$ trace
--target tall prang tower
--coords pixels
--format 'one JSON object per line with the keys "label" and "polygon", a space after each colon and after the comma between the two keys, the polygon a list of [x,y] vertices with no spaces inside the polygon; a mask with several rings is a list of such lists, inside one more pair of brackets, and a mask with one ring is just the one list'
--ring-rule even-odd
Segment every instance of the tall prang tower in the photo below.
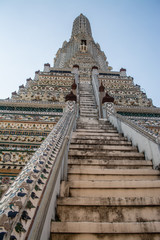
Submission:
{"label": "tall prang tower", "polygon": [[158,195],[160,191],[159,169],[160,163],[160,108],[153,106],[152,102],[142,90],[140,86],[136,84],[131,76],[127,76],[126,69],[122,68],[118,71],[113,70],[99,44],[94,41],[89,20],[81,13],[73,22],[71,37],[68,42],[64,41],[61,48],[57,51],[53,66],[45,62],[43,71],[36,71],[34,79],[28,78],[25,84],[19,86],[19,90],[13,92],[11,98],[0,100],[0,178],[2,198],[0,202],[0,239],[35,239],[40,240],[48,239],[50,235],[53,240],[68,239],[97,239],[101,237],[107,239],[126,239],[131,240],[134,233],[135,239],[148,239],[153,236],[158,237],[160,226],[160,219],[157,213],[160,201]]}
{"label": "tall prang tower", "polygon": [[91,70],[94,65],[98,67],[100,71],[106,71],[111,68],[108,67],[108,62],[106,62],[106,58],[105,54],[101,50],[99,44],[94,42],[89,21],[82,13],[81,15],[77,17],[74,21],[72,30],[72,34],[70,39],[69,42],[64,41],[62,48],[58,50],[55,60],[54,65],[54,67],[59,68],[72,68],[75,64],[76,63],[79,67],[81,75],[82,73],[90,75],[91,74]]}

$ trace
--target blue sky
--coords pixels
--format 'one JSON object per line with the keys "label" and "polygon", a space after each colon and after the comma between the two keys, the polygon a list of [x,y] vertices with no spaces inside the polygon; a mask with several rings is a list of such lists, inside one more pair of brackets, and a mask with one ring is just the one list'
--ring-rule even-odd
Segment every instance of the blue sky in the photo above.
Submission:
{"label": "blue sky", "polygon": [[11,92],[17,91],[20,85],[26,83],[26,79],[30,77],[34,78],[34,74],[36,70],[43,70],[43,64],[49,62],[53,67],[53,59],[59,47],[61,47],[64,40],[68,41],[71,35],[72,25],[75,18],[82,12],[89,20],[91,25],[94,40],[100,44],[101,48],[106,54],[109,65],[113,67],[113,70],[118,71],[122,67],[126,68],[128,75],[134,77],[134,83],[139,84],[148,97],[153,99],[153,104],[160,107],[160,77],[159,73],[160,65],[160,0],[82,0],[80,1],[72,0],[0,0],[0,81],[1,85],[0,92],[0,100],[11,96]]}

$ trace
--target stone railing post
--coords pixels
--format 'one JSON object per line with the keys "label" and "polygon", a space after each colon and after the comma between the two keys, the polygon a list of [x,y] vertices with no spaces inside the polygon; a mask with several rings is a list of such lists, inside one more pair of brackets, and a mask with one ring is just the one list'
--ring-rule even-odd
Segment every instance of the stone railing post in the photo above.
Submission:
{"label": "stone railing post", "polygon": [[102,101],[104,97],[104,93],[105,87],[104,88],[103,84],[101,80],[101,84],[99,88],[99,106],[100,104],[99,108],[100,114],[99,113],[101,119],[102,117],[103,119],[103,112],[102,105]]}
{"label": "stone railing post", "polygon": [[49,63],[45,63],[44,66],[44,70],[43,71],[47,73],[50,72],[50,64]]}
{"label": "stone railing post", "polygon": [[110,114],[110,112],[114,112],[114,98],[108,95],[108,93],[106,93],[102,100],[103,107],[102,105],[103,118],[108,118]]}
{"label": "stone railing post", "polygon": [[97,106],[98,107],[99,117],[100,119],[102,116],[102,111],[100,97],[99,89],[100,85],[99,87],[98,72],[98,67],[94,66],[93,68],[92,66],[92,81],[93,89],[94,93]]}

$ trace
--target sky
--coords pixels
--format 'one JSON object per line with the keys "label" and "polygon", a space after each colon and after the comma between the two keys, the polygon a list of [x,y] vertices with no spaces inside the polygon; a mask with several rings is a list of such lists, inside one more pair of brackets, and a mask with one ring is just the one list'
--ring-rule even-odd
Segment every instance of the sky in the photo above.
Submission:
{"label": "sky", "polygon": [[127,75],[134,77],[134,83],[140,85],[142,90],[152,99],[155,106],[160,107],[160,74],[158,74],[160,67],[160,0],[66,0],[0,0],[0,87],[0,99],[4,99],[11,96],[12,91],[18,91],[20,85],[25,84],[28,77],[34,79],[35,71],[39,70],[43,71],[44,63],[50,63],[53,67],[53,60],[57,51],[62,45],[65,40],[69,40],[71,36],[72,26],[74,20],[81,12],[89,19],[94,40],[100,44],[102,52],[104,51],[110,66],[112,66],[114,71],[118,71],[122,67],[127,69]]}

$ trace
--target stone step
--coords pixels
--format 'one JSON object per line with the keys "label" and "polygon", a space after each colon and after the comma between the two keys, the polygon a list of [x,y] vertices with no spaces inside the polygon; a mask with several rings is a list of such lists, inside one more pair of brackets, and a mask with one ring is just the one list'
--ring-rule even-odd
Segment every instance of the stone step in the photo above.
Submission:
{"label": "stone step", "polygon": [[92,180],[93,181],[72,181],[64,182],[63,180],[61,184],[60,197],[114,197],[159,197],[160,193],[160,180],[132,180],[128,181],[128,180],[123,181],[117,180],[96,181]]}
{"label": "stone step", "polygon": [[104,139],[106,140],[101,139],[97,140],[91,139],[93,140],[88,139],[84,140],[86,139],[82,139],[72,138],[70,142],[70,143],[75,144],[88,145],[88,146],[90,145],[94,145],[99,144],[100,146],[107,145],[117,145],[130,146],[132,145],[131,142],[120,140],[119,141],[113,140],[108,140]]}
{"label": "stone step", "polygon": [[[85,106],[97,107],[96,103],[94,99],[80,99],[80,107],[83,106]],[[86,105],[86,104],[87,104],[88,105]]]}
{"label": "stone step", "polygon": [[80,107],[80,112],[82,112],[86,113],[84,112],[89,113],[87,112],[97,113],[97,109],[90,108],[88,107],[89,108],[84,108]]}
{"label": "stone step", "polygon": [[96,110],[91,109],[93,110],[89,109],[91,110],[88,109],[87,111],[83,109],[80,108],[80,117],[82,113],[85,114],[89,114],[89,113],[98,115],[97,114],[97,110]]}
{"label": "stone step", "polygon": [[80,92],[80,98],[84,99],[85,98],[90,98],[95,99],[93,93],[94,92],[85,92],[85,93],[81,91]]}
{"label": "stone step", "polygon": [[92,120],[92,122],[89,118],[85,118],[80,116],[78,122],[84,124],[85,123],[89,125],[93,125],[91,124],[95,125],[99,124],[99,120]]}
{"label": "stone step", "polygon": [[93,89],[80,89],[79,94],[80,92],[80,96],[89,95],[93,96],[94,98],[94,94]]}
{"label": "stone step", "polygon": [[89,87],[85,89],[83,88],[80,89],[80,94],[82,94],[82,96],[90,94],[90,95],[94,96],[94,92],[91,86],[89,86]]}
{"label": "stone step", "polygon": [[84,106],[87,102],[89,104],[87,105],[95,106],[93,107],[97,106],[97,105],[94,99],[80,99],[80,106]]}
{"label": "stone step", "polygon": [[95,100],[90,98],[87,99],[85,98],[86,99],[80,98],[80,104],[83,103],[83,104],[87,103],[91,103],[95,105]]}
{"label": "stone step", "polygon": [[131,151],[137,151],[137,147],[130,146],[126,146],[120,145],[122,146],[116,145],[98,145],[100,144],[94,145],[74,144],[70,144],[70,150],[77,150],[75,149],[82,151],[82,150],[86,152],[86,150],[96,151],[96,152],[100,151],[102,155],[102,150],[105,150],[104,155],[106,152],[107,151],[128,151],[126,152]]}
{"label": "stone step", "polygon": [[77,132],[80,133],[78,132],[87,133],[85,132],[89,133],[87,132],[96,133],[101,133],[110,132],[117,133],[117,130],[113,129],[84,129],[86,130],[79,128],[75,131]]}
{"label": "stone step", "polygon": [[86,94],[92,94],[93,97],[94,95],[94,94],[93,90],[91,86],[88,86],[90,87],[80,88],[80,94],[83,94],[81,95]]}
{"label": "stone step", "polygon": [[65,221],[72,222],[124,222],[122,223],[129,222],[141,222],[160,221],[160,213],[159,215],[160,207],[160,198],[142,197],[144,198],[81,198],[75,197],[71,198],[61,198],[57,200],[57,217],[60,221],[67,222]]}
{"label": "stone step", "polygon": [[89,107],[85,109],[80,107],[80,113],[83,113],[81,112],[86,113],[94,113],[92,114],[96,113],[97,115],[98,110],[97,109],[89,108]]}
{"label": "stone step", "polygon": [[80,97],[83,98],[88,98],[89,97],[94,99],[94,95],[93,91],[83,92],[85,91],[80,90]]}
{"label": "stone step", "polygon": [[94,140],[98,141],[96,140],[100,141],[104,140],[104,142],[107,141],[112,141],[110,140],[117,141],[127,141],[127,138],[121,136],[117,134],[116,135],[114,134],[108,133],[105,137],[101,135],[88,135],[90,134],[84,135],[78,134],[75,132],[73,132],[72,137],[73,139],[88,140]]}
{"label": "stone step", "polygon": [[95,99],[92,93],[90,94],[91,93],[86,94],[82,94],[80,91],[80,101],[82,99],[84,100],[87,99],[85,100],[90,99],[96,100]]}
{"label": "stone step", "polygon": [[86,103],[90,103],[94,105],[96,105],[95,99],[91,98],[80,98],[80,105],[82,102],[82,104]]}
{"label": "stone step", "polygon": [[106,181],[107,180],[121,180],[119,181],[126,180],[156,180],[160,179],[160,173],[158,170],[148,169],[99,169],[93,168],[95,169],[80,166],[82,167],[78,168],[72,168],[68,169],[68,181],[86,181],[93,180],[97,181],[102,180]]}
{"label": "stone step", "polygon": [[82,87],[84,86],[80,87],[80,92],[86,93],[91,92],[93,93],[93,90],[92,85],[87,85],[89,86],[86,86]]}
{"label": "stone step", "polygon": [[86,93],[91,92],[93,93],[93,90],[91,85],[87,86],[85,86],[81,88],[80,86],[80,92]]}
{"label": "stone step", "polygon": [[107,122],[104,124],[98,124],[98,119],[97,121],[93,123],[92,121],[92,123],[88,122],[85,121],[85,123],[81,117],[80,120],[77,121],[78,124],[80,124],[84,125],[84,122],[87,126],[94,127],[104,127],[105,128],[107,126],[112,126],[113,127],[113,125],[112,125],[108,122]]}
{"label": "stone step", "polygon": [[[90,87],[89,85],[87,89],[86,87],[82,89],[81,87],[80,89],[80,93],[87,94],[89,93],[93,93],[93,90],[91,84]],[[93,94],[93,96],[94,96],[94,95]]]}
{"label": "stone step", "polygon": [[96,105],[94,101],[93,100],[89,100],[85,101],[80,100],[80,108],[84,106],[84,105],[87,106],[96,107]]}
{"label": "stone step", "polygon": [[94,96],[92,96],[94,95],[89,93],[87,94],[82,94],[80,91],[80,101],[82,99],[86,100],[84,99],[88,100],[86,99],[91,99],[95,100]]}
{"label": "stone step", "polygon": [[91,102],[95,104],[96,106],[95,102],[96,103],[95,99],[92,97],[80,97],[80,103],[84,104],[82,103],[87,102]]}
{"label": "stone step", "polygon": [[95,111],[88,109],[89,110],[80,109],[80,116],[81,114],[88,115],[89,114],[98,115],[98,111],[96,109]]}
{"label": "stone step", "polygon": [[83,105],[85,105],[85,103],[92,104],[90,105],[96,106],[96,103],[94,98],[80,98],[80,106]]}
{"label": "stone step", "polygon": [[81,91],[80,92],[80,96],[79,94],[81,100],[82,99],[91,99],[95,100],[94,94],[92,92],[84,93]]}
{"label": "stone step", "polygon": [[82,105],[84,106],[80,105],[80,110],[83,111],[81,110],[85,111],[89,110],[87,111],[91,110],[89,111],[94,111],[94,113],[97,109],[97,107],[95,106],[91,106],[85,105],[87,106]]}
{"label": "stone step", "polygon": [[83,105],[87,104],[86,103],[90,104],[94,106],[96,106],[96,104],[95,99],[89,98],[83,98],[85,99],[81,98],[80,99],[80,106]]}
{"label": "stone step", "polygon": [[[121,223],[117,222],[111,223],[101,222],[103,223],[97,222],[52,222],[51,225],[51,233],[58,233],[58,236],[59,237],[59,233],[65,233],[69,234],[73,233],[72,238],[68,238],[71,236],[67,236],[67,238],[58,238],[51,238],[54,239],[59,239],[57,240],[63,239],[86,240],[102,239],[109,240],[107,239],[113,240],[111,239],[117,240],[121,239],[122,240],[133,240],[142,239],[146,240],[155,239],[160,239],[158,238],[160,231],[160,222],[145,222],[141,221],[143,222],[128,222],[124,223],[124,222]],[[156,238],[152,238],[155,236],[151,235],[150,234],[151,238],[147,237],[148,233],[157,233]],[[138,234],[140,238],[138,238],[134,235],[134,239],[132,234]],[[110,234],[114,234],[114,238],[111,238]],[[119,234],[123,234],[120,239],[120,236],[116,237]],[[79,234],[83,235],[79,239]],[[98,235],[97,234],[103,234],[102,237]],[[105,234],[109,234],[108,235],[106,237],[108,238],[105,238]],[[95,236],[89,234],[95,234],[97,235]],[[130,237],[129,239],[128,237],[128,233]],[[143,234],[145,234],[144,237],[143,239]],[[146,235],[147,238],[145,238]]]}
{"label": "stone step", "polygon": [[93,99],[80,99],[80,106],[84,105],[82,106],[86,105],[87,107],[89,104],[93,106],[96,106],[95,100]]}
{"label": "stone step", "polygon": [[91,132],[96,132],[97,130],[101,130],[105,131],[110,130],[115,130],[117,133],[117,131],[114,127],[107,125],[109,126],[103,127],[96,127],[96,126],[91,128],[89,125],[86,125],[84,128],[83,125],[77,124],[77,132],[79,129],[83,129],[83,131],[88,130]]}
{"label": "stone step", "polygon": [[159,233],[146,233],[142,232],[144,233],[134,233],[128,234],[130,233],[119,234],[113,233],[115,234],[103,234],[105,233],[100,234],[88,233],[78,233],[80,234],[74,233],[51,233],[51,240],[101,240],[99,239],[104,240],[159,240]]}
{"label": "stone step", "polygon": [[86,129],[91,130],[94,132],[94,130],[107,130],[105,131],[112,129],[112,130],[116,130],[117,132],[117,129],[112,126],[108,125],[104,126],[98,126],[100,127],[96,126],[91,127],[91,126],[86,124],[86,125],[78,123],[77,124],[77,131],[79,129],[83,129],[85,132]]}
{"label": "stone step", "polygon": [[87,85],[89,86],[80,87],[80,92],[85,93],[92,92],[93,94],[93,90],[91,85]]}
{"label": "stone step", "polygon": [[96,111],[97,109],[97,107],[95,106],[88,106],[88,104],[86,105],[81,105],[80,103],[80,110],[82,110],[86,111],[88,109],[89,111],[89,109],[93,111]]}
{"label": "stone step", "polygon": [[104,137],[118,137],[121,135],[117,132],[114,133],[110,132],[112,133],[108,132],[105,132],[100,134],[96,132],[87,132],[87,135],[84,129],[84,132],[74,132],[74,135],[78,137],[77,138],[81,136],[84,137],[82,136],[86,137],[87,136],[91,138],[94,137],[100,137],[104,139]]}
{"label": "stone step", "polygon": [[94,96],[94,94],[93,89],[89,88],[91,89],[80,89],[79,93],[80,93],[81,96],[88,95]]}
{"label": "stone step", "polygon": [[86,101],[88,102],[84,101],[86,102],[82,101],[84,102],[80,102],[80,110],[82,107],[86,107],[87,106],[93,109],[93,107],[97,107],[95,103],[92,101]]}
{"label": "stone step", "polygon": [[[110,136],[120,136],[120,135],[117,131],[113,133],[108,132],[110,133],[108,133],[106,128],[106,131],[100,134],[99,133],[99,132],[92,130],[94,131],[88,131],[87,134],[89,136],[100,136],[98,135],[103,136],[104,136],[104,137],[109,135]],[[78,134],[76,135],[83,135],[81,136],[86,135],[86,133],[85,128],[83,132],[83,129],[80,133],[79,131],[74,132]],[[108,130],[110,130],[109,128]]]}
{"label": "stone step", "polygon": [[85,96],[85,97],[80,96],[80,102],[91,102],[95,103],[96,102],[94,97],[89,96]]}
{"label": "stone step", "polygon": [[80,90],[80,98],[83,99],[95,99],[93,95],[93,93],[82,93]]}
{"label": "stone step", "polygon": [[97,109],[96,103],[95,105],[94,102],[82,102],[84,103],[80,102],[80,109],[88,109],[86,108],[94,110]]}
{"label": "stone step", "polygon": [[[98,124],[98,120],[96,123],[85,122],[87,126],[93,127],[97,126],[95,127],[104,127],[108,126],[108,125],[113,127],[113,125],[108,121],[105,122],[105,124]],[[78,124],[82,124],[83,126],[84,122],[82,120],[78,120],[77,122]]]}
{"label": "stone step", "polygon": [[89,103],[87,104],[91,104],[95,106],[96,106],[95,101],[96,100],[92,99],[88,98],[89,99],[80,99],[80,107],[82,103],[83,105]]}
{"label": "stone step", "polygon": [[96,102],[91,102],[89,105],[89,102],[87,106],[84,102],[80,102],[80,108],[81,106],[84,107],[96,107],[98,106],[94,103]]}
{"label": "stone step", "polygon": [[81,108],[80,111],[80,116],[84,117],[82,116],[87,117],[89,117],[93,115],[93,116],[97,116],[98,115],[97,112],[90,112],[92,111],[85,112],[81,111]]}
{"label": "stone step", "polygon": [[80,90],[80,96],[83,97],[89,97],[87,96],[92,97],[94,98],[94,95],[93,90],[89,91]]}
{"label": "stone step", "polygon": [[152,161],[140,160],[106,160],[88,159],[70,159],[69,157],[68,162],[68,168],[79,168],[82,166],[89,168],[96,169],[111,169],[115,168],[122,169],[140,169],[138,168],[147,169],[152,169]]}
{"label": "stone step", "polygon": [[78,150],[69,150],[69,155],[67,155],[71,158],[74,158],[72,157],[79,159],[77,158],[81,159],[94,158],[96,156],[97,159],[115,159],[113,160],[120,159],[133,159],[137,158],[138,159],[142,159],[143,161],[144,155],[145,154],[141,153],[132,151],[127,152],[125,151],[118,151],[113,150],[103,151],[96,151]]}
{"label": "stone step", "polygon": [[93,98],[80,98],[80,104],[83,103],[81,104],[87,103],[91,103],[95,105],[96,105],[95,99]]}
{"label": "stone step", "polygon": [[[109,127],[106,129],[89,129],[91,128],[82,129],[79,125],[75,133],[83,135],[87,135],[91,133],[91,137],[93,135],[97,135],[97,132],[101,137],[101,134],[110,133],[114,133],[118,135],[119,137],[119,134],[116,129]],[[105,138],[104,139],[105,141]]]}
{"label": "stone step", "polygon": [[93,93],[93,89],[91,84],[88,85],[80,86],[80,91],[87,92],[92,91]]}
{"label": "stone step", "polygon": [[97,109],[93,109],[89,108],[87,110],[83,108],[80,108],[80,113],[83,113],[81,112],[86,113],[90,113],[97,114]]}
{"label": "stone step", "polygon": [[94,104],[95,105],[87,104],[88,105],[80,103],[80,109],[93,109],[93,110],[97,109],[97,106]]}
{"label": "stone step", "polygon": [[160,206],[160,196],[156,197],[127,197],[121,197],[123,198],[117,197],[104,197],[106,198],[100,197],[88,197],[84,198],[78,197],[61,197],[57,199],[57,203],[58,205],[73,206],[114,206]]}
{"label": "stone step", "polygon": [[96,104],[92,101],[82,101],[84,102],[80,101],[80,109],[85,105],[86,106],[90,106],[93,110],[93,107],[96,107]]}
{"label": "stone step", "polygon": [[95,105],[87,105],[86,107],[86,104],[81,104],[80,102],[80,108],[83,109],[97,109],[97,106]]}
{"label": "stone step", "polygon": [[86,117],[98,119],[98,118],[97,114],[85,114],[81,113],[80,115]]}
{"label": "stone step", "polygon": [[86,114],[90,113],[93,114],[97,114],[97,109],[93,110],[94,109],[90,110],[92,109],[86,109],[80,108],[80,113]]}
{"label": "stone step", "polygon": [[80,100],[80,108],[84,106],[97,107],[97,106],[95,102],[96,101],[90,100],[84,101]]}

